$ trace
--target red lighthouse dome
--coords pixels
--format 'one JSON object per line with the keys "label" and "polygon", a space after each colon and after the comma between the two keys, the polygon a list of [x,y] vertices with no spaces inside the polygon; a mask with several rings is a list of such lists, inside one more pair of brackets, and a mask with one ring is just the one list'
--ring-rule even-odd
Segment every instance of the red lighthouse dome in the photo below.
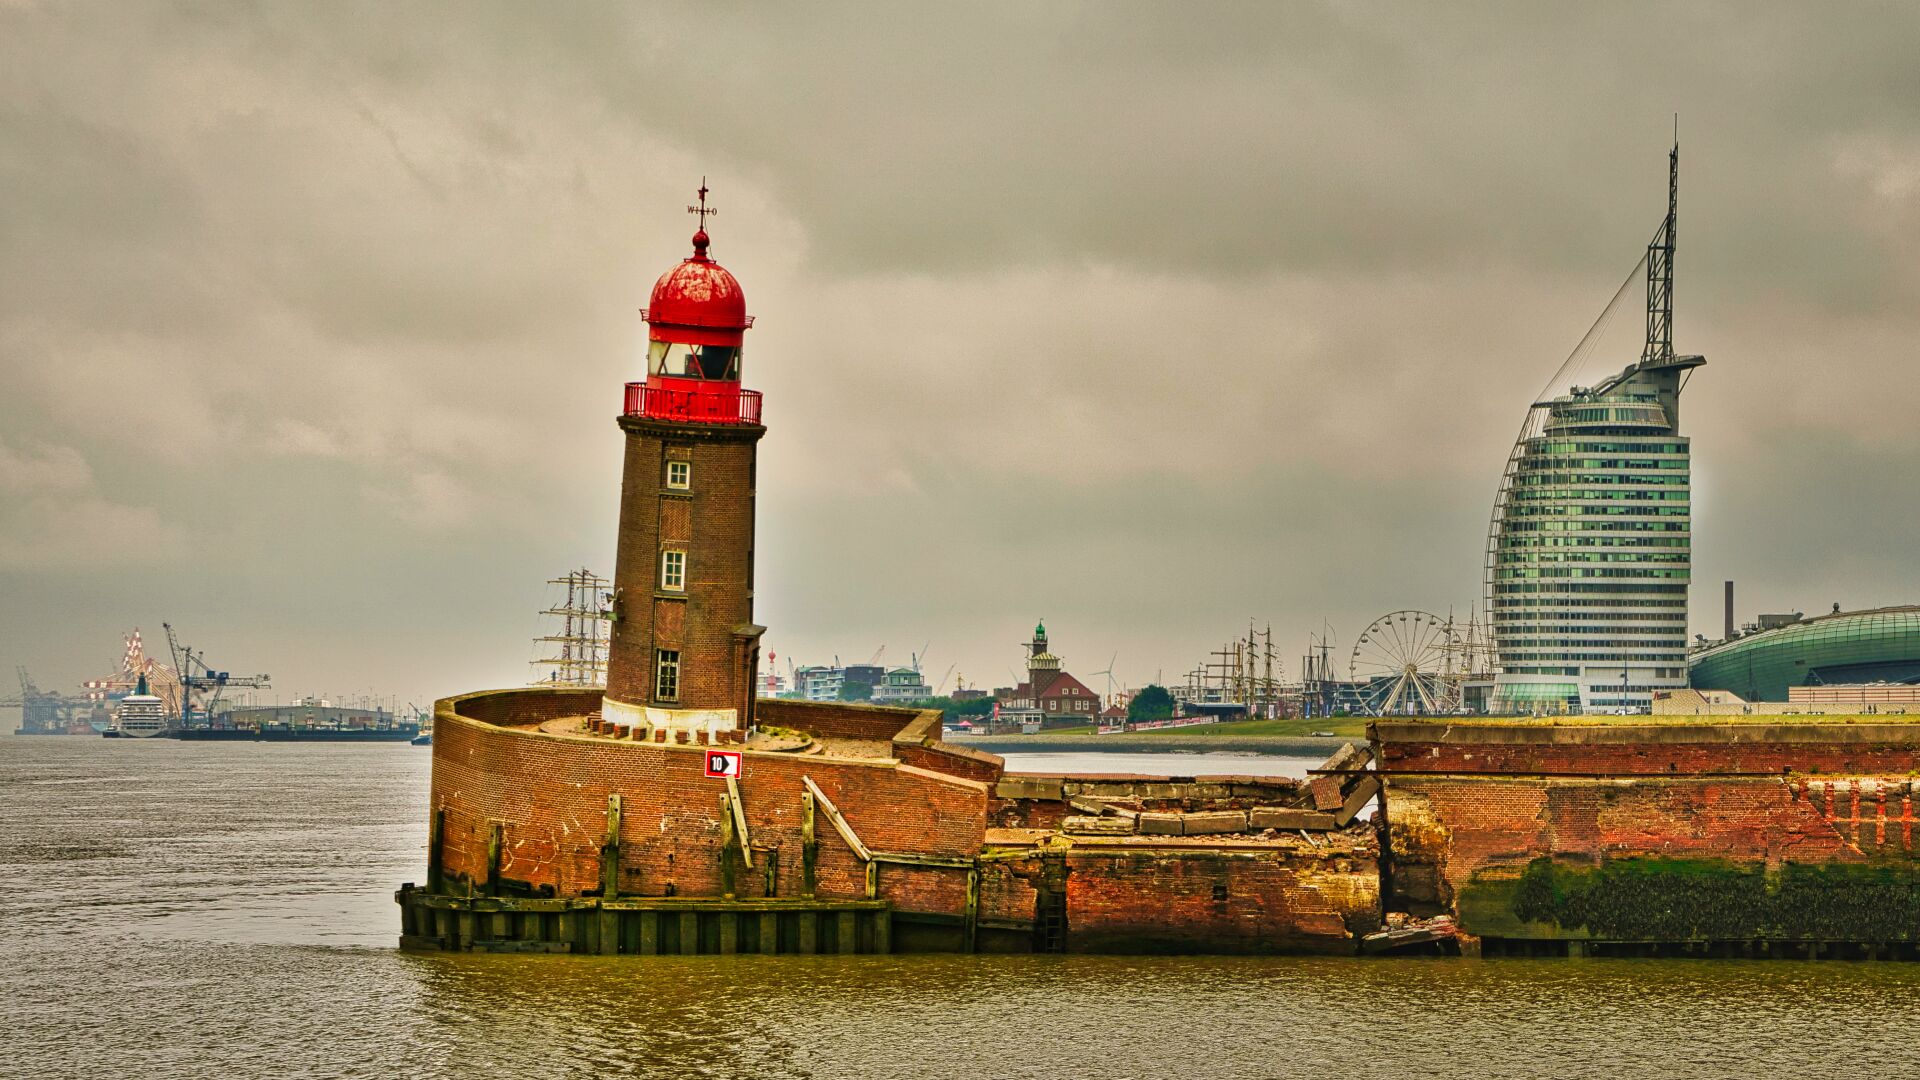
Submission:
{"label": "red lighthouse dome", "polygon": [[650,338],[655,341],[738,347],[752,319],[746,314],[744,295],[737,278],[706,254],[710,240],[703,228],[693,235],[694,254],[661,276],[655,284],[645,316],[650,328]]}

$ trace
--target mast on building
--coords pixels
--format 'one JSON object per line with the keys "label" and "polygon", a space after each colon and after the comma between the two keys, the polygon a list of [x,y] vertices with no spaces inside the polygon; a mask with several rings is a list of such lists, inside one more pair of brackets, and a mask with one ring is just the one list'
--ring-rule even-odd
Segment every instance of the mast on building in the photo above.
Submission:
{"label": "mast on building", "polygon": [[607,630],[612,594],[607,580],[582,567],[546,583],[562,590],[560,602],[542,611],[557,632],[534,638],[544,656],[532,662],[535,669],[534,685],[586,687],[605,686],[608,638]]}
{"label": "mast on building", "polygon": [[1669,201],[1666,219],[1647,248],[1646,263],[1647,307],[1646,316],[1646,340],[1642,356],[1642,364],[1671,359],[1673,355],[1673,261],[1676,243],[1678,150],[1677,141],[1670,151]]}

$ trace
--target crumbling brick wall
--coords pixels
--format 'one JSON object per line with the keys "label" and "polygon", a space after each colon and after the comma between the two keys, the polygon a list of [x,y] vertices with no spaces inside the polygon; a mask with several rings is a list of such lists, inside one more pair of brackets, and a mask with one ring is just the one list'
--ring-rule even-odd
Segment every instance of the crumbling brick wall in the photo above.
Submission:
{"label": "crumbling brick wall", "polygon": [[[1872,725],[1870,730],[1834,725],[1647,725],[1551,728],[1536,724],[1381,724],[1375,725],[1388,780],[1396,904],[1451,906],[1472,931],[1527,936],[1560,932],[1519,918],[1508,888],[1544,858],[1576,875],[1623,860],[1666,878],[1649,887],[1684,894],[1682,875],[1707,874],[1700,887],[1738,890],[1738,874],[1776,875],[1783,868],[1889,866],[1896,876],[1914,865],[1914,784],[1907,774],[1920,755],[1920,725]],[[1751,925],[1704,926],[1688,932],[1735,937],[1759,933]],[[1833,888],[1844,891],[1854,879],[1840,874]]]}
{"label": "crumbling brick wall", "polygon": [[1524,722],[1498,723],[1377,722],[1373,725],[1380,750],[1380,767],[1385,771],[1507,775],[1676,776],[1747,774],[1905,774],[1920,770],[1920,723],[1824,724],[1815,723],[1554,725]]}
{"label": "crumbling brick wall", "polygon": [[[457,879],[483,883],[487,877],[488,844],[494,822],[501,824],[500,878],[528,888],[576,896],[597,889],[608,795],[622,795],[620,888],[629,894],[702,896],[723,893],[721,781],[705,777],[700,748],[539,734],[441,714],[436,725],[431,806],[447,812],[441,865]],[[809,776],[840,809],[862,841],[874,851],[972,858],[984,836],[987,790],[981,783],[887,762],[748,752],[739,782],[750,840],[756,850],[777,852],[776,893],[792,896],[802,891],[801,776]],[[965,870],[884,866],[879,875],[881,894],[903,910],[958,912],[965,906]],[[818,895],[846,898],[865,896],[865,865],[847,848],[822,811],[816,813]],[[761,865],[734,868],[736,895],[760,895],[764,879]]]}
{"label": "crumbling brick wall", "polygon": [[1233,852],[1131,853],[1090,851],[1073,853],[1068,859],[1068,949],[1077,952],[1353,952],[1355,933],[1373,931],[1380,923],[1378,879],[1372,857],[1324,857],[1276,852]]}
{"label": "crumbling brick wall", "polygon": [[918,717],[915,710],[903,708],[783,699],[761,699],[756,706],[757,722],[804,731],[817,736],[881,740],[890,740]]}

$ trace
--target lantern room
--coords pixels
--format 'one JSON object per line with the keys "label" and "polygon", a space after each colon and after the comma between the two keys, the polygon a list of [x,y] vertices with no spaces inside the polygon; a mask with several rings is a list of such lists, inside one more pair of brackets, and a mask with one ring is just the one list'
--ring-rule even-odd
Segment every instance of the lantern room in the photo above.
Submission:
{"label": "lantern room", "polygon": [[643,317],[650,327],[645,382],[627,384],[626,414],[697,423],[759,423],[760,394],[740,389],[743,336],[754,320],[746,313],[743,291],[734,276],[707,255],[710,239],[704,227],[704,218],[716,211],[706,205],[707,189],[703,184],[699,191],[699,204],[688,209],[703,219],[692,239],[694,253],[658,279]]}

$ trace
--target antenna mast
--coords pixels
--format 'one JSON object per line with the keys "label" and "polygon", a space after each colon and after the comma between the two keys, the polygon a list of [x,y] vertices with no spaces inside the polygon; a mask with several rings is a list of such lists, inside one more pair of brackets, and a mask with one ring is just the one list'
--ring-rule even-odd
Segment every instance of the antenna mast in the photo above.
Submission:
{"label": "antenna mast", "polygon": [[1676,137],[1670,156],[1669,206],[1665,221],[1648,246],[1646,263],[1647,301],[1646,343],[1643,353],[1643,363],[1672,359],[1673,262],[1676,240],[1678,153],[1676,119]]}

